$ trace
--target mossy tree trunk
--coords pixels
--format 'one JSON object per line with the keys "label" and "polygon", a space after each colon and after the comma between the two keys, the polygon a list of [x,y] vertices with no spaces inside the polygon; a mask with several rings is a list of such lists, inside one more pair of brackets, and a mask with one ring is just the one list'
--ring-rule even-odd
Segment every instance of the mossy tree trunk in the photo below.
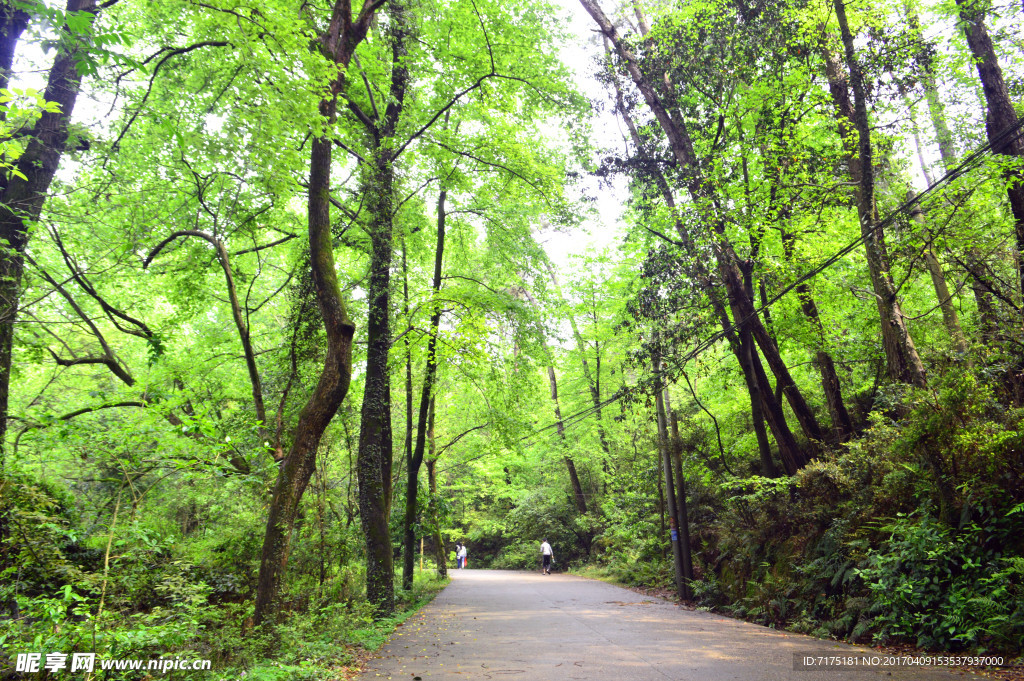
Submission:
{"label": "mossy tree trunk", "polygon": [[[288,453],[280,463],[269,509],[258,575],[254,622],[257,626],[269,620],[278,609],[281,583],[288,560],[290,541],[302,496],[314,471],[321,437],[347,394],[351,379],[354,327],[343,304],[335,270],[330,215],[330,176],[333,142],[329,135],[312,139],[311,147],[307,218],[311,275],[314,292],[324,325],[327,341],[326,358],[317,384],[298,417]],[[366,3],[354,20],[349,3],[340,0],[333,5],[330,23],[319,37],[317,48],[329,59],[341,66],[347,66],[357,46],[364,38],[379,4]],[[329,94],[320,102],[319,113],[329,125],[335,119],[337,98],[345,83],[340,74],[332,83]]]}
{"label": "mossy tree trunk", "polygon": [[387,34],[392,50],[391,77],[387,107],[382,114],[371,117],[364,112],[359,115],[373,141],[374,153],[362,166],[362,181],[369,218],[368,231],[371,243],[368,287],[367,358],[357,461],[360,517],[366,540],[367,574],[367,597],[379,617],[386,617],[394,611],[394,562],[389,525],[392,491],[393,444],[392,440],[389,354],[391,343],[390,308],[390,273],[393,257],[393,223],[395,215],[395,148],[391,142],[402,114],[410,76],[406,65],[407,43],[411,36],[407,9],[401,2],[390,2]]}

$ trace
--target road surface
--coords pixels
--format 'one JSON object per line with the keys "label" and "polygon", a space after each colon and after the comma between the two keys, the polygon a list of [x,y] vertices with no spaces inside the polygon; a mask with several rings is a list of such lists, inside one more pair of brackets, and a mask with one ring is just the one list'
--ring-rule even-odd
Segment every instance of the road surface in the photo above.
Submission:
{"label": "road surface", "polygon": [[855,656],[886,658],[877,651],[778,631],[714,614],[688,610],[674,604],[597,581],[565,575],[483,570],[454,570],[451,584],[430,604],[400,627],[359,678],[364,681],[393,680],[424,681],[481,679],[547,681],[579,680],[638,681],[717,681],[738,680],[857,681],[864,679],[916,681],[965,680],[979,677],[940,668],[880,668],[853,670],[797,669],[795,660]]}

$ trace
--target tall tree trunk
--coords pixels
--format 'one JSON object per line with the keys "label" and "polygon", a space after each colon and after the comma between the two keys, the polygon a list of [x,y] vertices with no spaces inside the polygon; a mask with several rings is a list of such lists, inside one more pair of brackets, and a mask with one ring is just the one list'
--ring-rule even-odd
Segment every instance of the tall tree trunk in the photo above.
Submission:
{"label": "tall tree trunk", "polygon": [[678,419],[676,412],[672,409],[669,392],[667,387],[664,392],[665,408],[670,420],[671,446],[674,464],[677,499],[676,503],[682,562],[682,569],[685,587],[685,599],[692,599],[692,594],[691,584],[693,579],[693,572],[688,513],[686,483],[682,465],[682,441],[679,434]]}
{"label": "tall tree trunk", "polygon": [[[602,449],[606,456],[610,456],[610,449],[602,421],[601,408],[601,397],[598,382],[591,373],[586,351],[586,344],[579,330],[575,316],[571,311],[567,311],[570,324],[576,343],[584,376],[587,382],[595,412],[596,422],[599,439]],[[560,300],[567,305],[561,290],[556,271],[550,261],[545,258],[544,263],[556,292]]]}
{"label": "tall tree trunk", "polygon": [[[16,166],[21,176],[12,174],[6,185],[0,187],[0,472],[4,467],[14,329],[19,303],[25,251],[28,245],[30,226],[38,221],[51,184],[64,151],[68,136],[68,125],[75,107],[83,76],[76,67],[76,61],[89,45],[78,40],[63,41],[49,72],[43,98],[59,105],[58,111],[43,111],[28,136],[28,143]],[[8,84],[18,41],[29,20],[28,15],[8,4],[0,15],[0,83],[4,88]],[[66,12],[96,12],[96,0],[67,0]],[[66,25],[61,32],[70,33]]]}
{"label": "tall tree trunk", "polygon": [[367,327],[367,359],[357,459],[360,517],[366,540],[367,558],[367,597],[379,616],[386,616],[394,610],[393,557],[389,526],[391,498],[393,454],[390,377],[388,362],[391,341],[390,322],[390,271],[392,256],[392,223],[394,176],[387,148],[380,148],[371,162],[373,166],[367,173],[365,190],[368,195],[367,206],[372,219],[370,230],[371,254],[368,294],[369,312]]}
{"label": "tall tree trunk", "polygon": [[561,446],[563,450],[563,457],[573,490],[575,502],[578,512],[584,516],[587,512],[586,497],[583,490],[574,461],[568,453],[568,443],[565,431],[559,403],[557,381],[553,365],[549,364],[547,369],[551,394],[556,420],[556,426]]}
{"label": "tall tree trunk", "polygon": [[418,473],[423,460],[430,406],[433,402],[433,392],[437,367],[437,338],[442,309],[437,299],[441,287],[446,225],[446,212],[445,203],[448,190],[442,190],[439,195],[437,206],[437,232],[432,290],[435,298],[430,324],[425,368],[416,429],[415,446],[407,461],[407,479],[405,519],[404,523],[403,588],[410,591],[413,584],[415,537],[414,529],[416,506],[418,494]]}
{"label": "tall tree trunk", "polygon": [[[676,231],[680,238],[680,243],[691,260],[698,282],[707,293],[717,319],[741,368],[751,401],[752,424],[758,443],[763,475],[773,478],[778,474],[774,464],[766,431],[764,413],[766,409],[773,414],[783,413],[768,383],[759,386],[759,378],[754,369],[753,358],[757,354],[754,348],[752,354],[741,342],[731,321],[703,258],[696,248],[677,213],[675,198],[663,173],[656,168],[651,173],[666,205],[674,215]],[[784,417],[772,419],[770,427],[779,447],[781,456],[795,461],[803,457]],[[612,70],[610,74],[616,91],[617,108],[629,132],[638,154],[642,153],[643,145],[637,127],[625,107],[624,98],[615,74]],[[609,41],[606,36],[606,48]]]}
{"label": "tall tree trunk", "polygon": [[[987,104],[986,123],[987,136],[995,153],[1017,158],[1024,158],[1024,137],[1019,130],[1007,137],[1003,134],[1016,125],[1018,118],[1009,96],[992,42],[985,24],[985,4],[975,0],[956,0],[967,41],[977,70]],[[1007,193],[1014,221],[1018,264],[1019,292],[1024,294],[1024,264],[1021,260],[1021,255],[1024,251],[1024,170],[1019,166],[1006,172]]]}
{"label": "tall tree trunk", "polygon": [[374,139],[374,154],[362,166],[367,197],[366,204],[370,218],[369,232],[371,246],[368,289],[367,358],[357,461],[360,517],[366,539],[367,559],[367,597],[378,617],[386,617],[394,611],[393,556],[389,525],[391,508],[393,454],[390,377],[388,362],[391,343],[390,310],[390,270],[392,262],[395,178],[393,137],[404,108],[404,101],[410,78],[407,63],[407,42],[411,36],[407,9],[402,2],[394,0],[389,5],[390,12],[387,33],[392,49],[392,68],[388,104],[381,119],[369,122],[368,132]]}
{"label": "tall tree trunk", "polygon": [[407,328],[404,334],[403,340],[405,348],[405,422],[404,453],[406,462],[411,461],[413,449],[413,430],[414,426],[413,413],[413,375],[412,348],[410,339],[412,324],[409,305],[408,272],[407,254],[405,241],[403,238],[402,243],[403,300],[403,315]]}
{"label": "tall tree trunk", "polygon": [[[333,255],[330,213],[330,170],[334,141],[326,136],[312,139],[308,197],[308,227],[311,276],[327,339],[326,359],[317,384],[299,415],[289,453],[280,463],[268,514],[257,585],[254,622],[258,626],[277,610],[281,582],[288,561],[290,540],[302,496],[313,472],[320,441],[324,432],[347,393],[351,379],[351,352],[355,328],[345,309],[338,284]],[[359,43],[364,39],[376,8],[368,3],[353,21],[349,2],[338,0],[333,5],[331,19],[326,29],[319,37],[317,47],[337,64],[346,67]],[[345,84],[342,76],[332,82],[328,95],[319,104],[320,117],[329,124],[335,120],[337,97]]]}
{"label": "tall tree trunk", "polygon": [[854,94],[854,104],[850,104],[846,78],[842,76],[837,60],[827,53],[826,60],[830,90],[839,112],[841,136],[849,146],[856,135],[856,154],[852,149],[848,150],[851,174],[859,186],[856,197],[858,213],[870,276],[881,323],[883,348],[886,357],[888,374],[891,379],[922,387],[927,385],[925,370],[907,328],[890,271],[883,233],[877,225],[875,211],[873,158],[866,98],[861,68],[857,59],[842,0],[833,0],[839,22],[849,73],[849,82]]}
{"label": "tall tree trunk", "polygon": [[447,556],[441,532],[439,515],[437,505],[437,485],[436,466],[437,454],[435,438],[435,401],[432,397],[431,401],[427,435],[428,445],[428,457],[426,461],[428,476],[428,486],[430,497],[428,512],[431,522],[431,529],[434,546],[434,555],[439,577],[443,579],[447,577]]}
{"label": "tall tree trunk", "polygon": [[671,447],[668,431],[660,355],[655,350],[652,354],[652,366],[655,376],[655,396],[657,415],[658,439],[665,485],[665,498],[668,509],[670,537],[676,586],[680,600],[688,600],[688,585],[683,576],[683,562],[678,527],[678,518],[672,462]]}
{"label": "tall tree trunk", "polygon": [[636,86],[664,132],[674,157],[681,169],[685,170],[686,186],[705,223],[711,226],[711,245],[728,294],[728,298],[737,324],[748,325],[756,342],[813,448],[822,438],[820,427],[791,376],[777,346],[767,332],[753,302],[744,289],[740,261],[727,235],[719,201],[711,185],[704,180],[685,122],[681,116],[672,114],[666,107],[654,86],[641,69],[638,59],[595,0],[580,0],[581,4],[597,23],[602,33],[614,47]]}

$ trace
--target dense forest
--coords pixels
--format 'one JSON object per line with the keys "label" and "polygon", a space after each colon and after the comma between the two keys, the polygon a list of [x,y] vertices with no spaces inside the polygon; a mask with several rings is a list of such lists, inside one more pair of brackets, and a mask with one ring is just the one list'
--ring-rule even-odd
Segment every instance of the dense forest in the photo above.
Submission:
{"label": "dense forest", "polygon": [[[470,568],[538,569],[540,540],[553,544],[559,569],[659,590],[697,606],[824,638],[1020,656],[1024,638],[1024,5],[1006,0],[692,0],[565,0],[303,0],[0,0],[0,677],[49,678],[45,653],[94,653],[101,658],[196,657],[212,661],[212,671],[173,671],[184,678],[335,679],[358,666],[358,658],[446,580],[455,542],[467,543]],[[18,654],[44,652],[38,671],[15,670]],[[138,678],[108,669],[95,678]]]}

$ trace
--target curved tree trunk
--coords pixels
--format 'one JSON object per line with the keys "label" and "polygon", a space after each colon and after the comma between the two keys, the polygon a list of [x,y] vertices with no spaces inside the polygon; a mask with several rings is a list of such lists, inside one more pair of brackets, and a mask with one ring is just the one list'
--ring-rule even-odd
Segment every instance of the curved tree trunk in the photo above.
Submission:
{"label": "curved tree trunk", "polygon": [[[258,578],[254,620],[257,627],[277,611],[280,588],[289,555],[289,545],[301,498],[314,470],[320,439],[348,391],[351,379],[351,352],[355,328],[348,316],[342,300],[334,264],[330,214],[330,175],[333,141],[328,136],[312,139],[308,199],[308,227],[310,264],[314,291],[323,321],[327,339],[327,353],[318,383],[299,415],[289,453],[279,464],[278,474],[269,508]],[[319,48],[339,65],[347,66],[355,49],[365,36],[376,8],[367,3],[354,21],[349,3],[339,0],[333,4],[331,20],[325,32],[319,36]],[[338,77],[331,85],[331,92],[320,102],[319,113],[329,123],[335,119],[337,96],[343,85],[343,77]]]}
{"label": "curved tree trunk", "polygon": [[[351,378],[352,341],[355,329],[343,305],[336,277],[332,248],[328,194],[332,140],[318,137],[312,143],[308,218],[311,268],[315,292],[327,335],[327,356],[317,385],[300,414],[295,428],[293,441],[287,456],[280,464],[268,515],[258,579],[254,623],[260,625],[277,609],[280,586],[288,560],[290,539],[302,496],[314,470],[320,439],[348,391]],[[329,119],[333,114],[333,100],[321,108],[321,113]]]}

